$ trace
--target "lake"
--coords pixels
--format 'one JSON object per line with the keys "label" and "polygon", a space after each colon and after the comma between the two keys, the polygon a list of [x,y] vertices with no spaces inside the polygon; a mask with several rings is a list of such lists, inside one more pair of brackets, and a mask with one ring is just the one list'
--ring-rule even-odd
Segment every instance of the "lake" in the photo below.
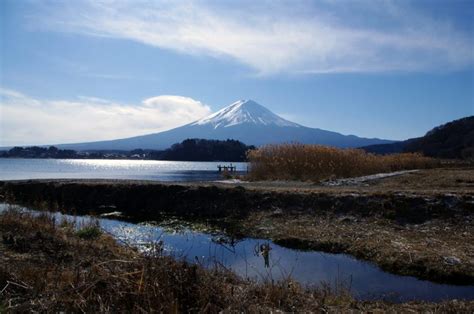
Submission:
{"label": "lake", "polygon": [[[217,165],[229,165],[232,163],[226,162],[198,162],[176,161],[136,160],[79,159],[30,159],[0,158],[0,180],[48,179],[121,179],[142,180],[165,181],[210,181],[222,179],[222,175],[217,172]],[[237,167],[238,174],[246,173],[247,168],[247,163],[239,162],[234,162],[231,164]]]}

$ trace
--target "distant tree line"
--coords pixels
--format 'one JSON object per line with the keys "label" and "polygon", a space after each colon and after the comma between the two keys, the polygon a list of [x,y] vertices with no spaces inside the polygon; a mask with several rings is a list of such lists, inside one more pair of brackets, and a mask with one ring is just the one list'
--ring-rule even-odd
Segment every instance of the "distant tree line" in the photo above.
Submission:
{"label": "distant tree line", "polygon": [[77,152],[73,150],[63,150],[53,146],[47,147],[42,147],[34,146],[32,147],[15,147],[1,154],[1,157],[5,157],[7,158],[11,157],[16,158],[77,158]]}
{"label": "distant tree line", "polygon": [[42,158],[65,159],[135,159],[158,160],[197,161],[246,161],[246,152],[251,149],[255,149],[255,146],[248,146],[241,142],[236,140],[227,140],[223,141],[217,140],[193,139],[187,139],[180,143],[176,143],[166,150],[149,150],[137,149],[130,151],[78,151],[66,149],[59,149],[55,146],[45,147],[31,146],[33,147],[15,147],[7,151],[0,152],[0,157],[5,158]]}

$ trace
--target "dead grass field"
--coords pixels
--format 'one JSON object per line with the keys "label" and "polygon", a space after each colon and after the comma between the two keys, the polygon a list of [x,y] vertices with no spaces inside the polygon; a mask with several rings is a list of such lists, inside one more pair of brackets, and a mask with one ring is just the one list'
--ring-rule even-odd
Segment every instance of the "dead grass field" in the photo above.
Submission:
{"label": "dead grass field", "polygon": [[308,290],[291,281],[259,284],[241,280],[233,274],[221,269],[210,270],[162,256],[159,249],[146,256],[138,253],[131,248],[120,246],[110,237],[102,234],[86,239],[80,237],[71,224],[60,223],[46,215],[35,217],[13,211],[0,214],[0,232],[2,239],[0,243],[0,311],[17,312],[35,311],[44,312],[194,312],[199,313],[238,312],[250,312],[269,313],[278,310],[290,312],[323,312],[354,311],[358,312],[413,311],[453,313],[471,313],[474,309],[474,303],[456,300],[440,303],[413,302],[400,304],[392,304],[385,302],[358,302],[345,293],[335,294],[328,289]]}
{"label": "dead grass field", "polygon": [[343,193],[371,194],[407,192],[428,195],[448,193],[463,194],[474,194],[474,167],[464,167],[462,168],[443,168],[425,169],[397,176],[370,181],[363,185],[355,186],[349,186],[345,185],[337,186],[324,186],[318,183],[285,180],[269,181],[257,181],[245,182],[241,185],[248,189],[266,191],[275,191],[301,193],[324,192],[336,194]]}

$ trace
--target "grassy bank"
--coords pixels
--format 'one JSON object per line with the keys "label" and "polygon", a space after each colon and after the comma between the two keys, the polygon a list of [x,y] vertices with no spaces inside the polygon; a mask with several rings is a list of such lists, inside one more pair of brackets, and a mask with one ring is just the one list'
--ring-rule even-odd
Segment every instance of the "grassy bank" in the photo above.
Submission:
{"label": "grassy bank", "polygon": [[2,240],[0,244],[0,290],[0,311],[42,311],[55,312],[59,311],[112,312],[192,312],[215,313],[222,311],[232,312],[311,311],[338,311],[358,310],[362,311],[387,310],[398,311],[473,312],[474,302],[454,301],[435,303],[416,302],[401,304],[392,304],[385,302],[358,302],[345,292],[335,294],[327,288],[319,289],[306,289],[289,280],[277,283],[267,283],[259,284],[242,280],[224,269],[207,270],[199,266],[176,260],[162,255],[159,244],[148,255],[143,255],[128,247],[119,245],[110,237],[97,231],[95,225],[89,225],[78,231],[69,223],[63,223],[45,215],[35,217],[14,211],[8,211],[0,215],[0,232]]}
{"label": "grassy bank", "polygon": [[474,238],[473,228],[470,221],[464,222],[457,220],[432,219],[422,224],[400,224],[382,217],[366,217],[358,215],[343,215],[329,214],[316,216],[308,214],[283,214],[276,212],[255,212],[245,219],[237,222],[235,228],[250,236],[272,239],[277,244],[291,248],[349,254],[359,259],[371,261],[387,272],[410,276],[442,283],[474,285],[474,264],[472,257]]}
{"label": "grassy bank", "polygon": [[412,153],[396,154],[380,156],[371,154],[359,149],[340,149],[318,145],[296,144],[283,144],[279,145],[268,145],[248,152],[248,158],[250,165],[250,172],[248,177],[253,180],[286,180],[319,181],[323,180],[367,175],[379,173],[413,169],[423,169],[436,167],[439,163],[435,159]]}

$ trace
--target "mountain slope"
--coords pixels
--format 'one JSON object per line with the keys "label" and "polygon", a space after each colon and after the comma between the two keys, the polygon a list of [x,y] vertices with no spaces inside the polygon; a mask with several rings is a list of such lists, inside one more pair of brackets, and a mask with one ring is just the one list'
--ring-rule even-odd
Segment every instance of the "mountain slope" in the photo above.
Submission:
{"label": "mountain slope", "polygon": [[474,116],[468,117],[456,120],[437,127],[428,132],[425,136],[391,144],[373,145],[362,148],[368,152],[384,154],[399,152],[420,152],[427,156],[442,158],[454,158],[463,159],[474,158]]}
{"label": "mountain slope", "polygon": [[266,108],[251,100],[241,100],[209,116],[186,125],[163,132],[115,140],[85,143],[57,145],[58,147],[79,150],[129,150],[138,148],[147,149],[165,149],[188,138],[215,139],[220,140],[233,139],[238,140],[248,145],[254,145],[258,146],[271,143],[296,142],[328,145],[340,147],[357,147],[375,144],[392,143],[387,140],[362,138],[352,135],[347,136],[334,132],[313,128],[305,127],[296,123],[283,119]]}

